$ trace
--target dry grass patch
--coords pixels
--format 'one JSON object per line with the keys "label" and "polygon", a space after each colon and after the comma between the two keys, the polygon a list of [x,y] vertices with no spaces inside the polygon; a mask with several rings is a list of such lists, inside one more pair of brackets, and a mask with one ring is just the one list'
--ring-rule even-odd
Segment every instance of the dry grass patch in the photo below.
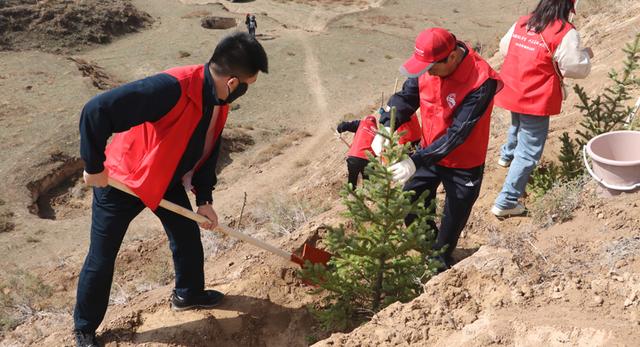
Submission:
{"label": "dry grass patch", "polygon": [[545,194],[537,199],[531,204],[528,209],[534,223],[541,228],[545,228],[553,225],[557,223],[562,223],[572,219],[574,210],[578,208],[583,201],[583,197],[584,185],[590,180],[585,177],[581,177],[575,180],[557,183]]}
{"label": "dry grass patch", "polygon": [[49,301],[53,293],[53,289],[48,285],[37,275],[22,269],[12,269],[14,270],[0,272],[0,335],[6,331],[12,329],[26,320],[37,312],[52,307]]}
{"label": "dry grass patch", "polygon": [[275,195],[264,201],[262,201],[256,209],[255,217],[260,222],[265,221],[270,232],[279,235],[284,235],[289,234],[308,221],[313,217],[327,210],[328,206],[325,206],[314,201],[306,201],[294,196],[282,194],[280,195]]}

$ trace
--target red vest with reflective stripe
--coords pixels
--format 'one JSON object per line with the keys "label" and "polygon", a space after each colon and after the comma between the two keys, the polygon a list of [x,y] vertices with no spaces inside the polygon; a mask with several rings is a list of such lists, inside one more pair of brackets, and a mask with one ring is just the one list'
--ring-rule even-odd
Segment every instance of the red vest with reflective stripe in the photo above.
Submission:
{"label": "red vest with reflective stripe", "polygon": [[561,81],[554,69],[553,56],[557,48],[568,31],[574,28],[572,24],[566,23],[562,29],[562,21],[557,21],[548,25],[541,34],[544,39],[538,34],[533,31],[527,31],[526,24],[530,16],[524,16],[517,21],[500,74],[505,85],[501,92],[497,94],[495,99],[496,105],[511,111],[525,114],[542,116],[559,114],[561,110],[562,98]]}
{"label": "red vest with reflective stripe", "polygon": [[403,144],[420,140],[422,135],[422,130],[418,119],[416,114],[414,113],[410,118],[408,122],[406,122],[399,127],[398,126],[397,132],[399,133],[406,132],[399,138],[399,144]]}
{"label": "red vest with reflective stripe", "polygon": [[[154,123],[148,122],[138,125],[124,132],[115,134],[112,141],[105,150],[106,157],[105,166],[108,170],[110,176],[122,182],[137,194],[147,207],[155,210],[163,197],[173,176],[180,160],[194,131],[203,115],[202,100],[204,80],[204,65],[196,65],[173,68],[164,72],[174,77],[179,81],[182,93],[176,105],[166,114]],[[228,112],[228,105],[223,105],[215,125],[214,142],[220,135],[225,124]]]}
{"label": "red vest with reflective stripe", "polygon": [[[453,115],[457,107],[469,93],[480,87],[488,79],[500,80],[497,73],[474,51],[466,45],[469,52],[452,74],[444,78],[429,75],[427,72],[419,77],[420,105],[422,124],[422,139],[421,144],[423,148],[427,147],[444,134],[453,121]],[[471,133],[463,143],[457,147],[438,163],[438,165],[454,168],[472,168],[484,164],[489,138],[490,118],[493,107],[493,100],[474,127]]]}
{"label": "red vest with reflective stripe", "polygon": [[377,132],[377,121],[375,117],[370,115],[360,121],[358,128],[354,136],[353,141],[347,154],[349,156],[356,157],[368,160],[367,152],[373,154],[371,144]]}

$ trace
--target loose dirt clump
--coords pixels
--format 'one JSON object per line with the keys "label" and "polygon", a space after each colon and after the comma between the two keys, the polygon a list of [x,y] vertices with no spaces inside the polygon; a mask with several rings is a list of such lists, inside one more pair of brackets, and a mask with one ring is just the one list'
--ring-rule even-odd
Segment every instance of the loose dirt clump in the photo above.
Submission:
{"label": "loose dirt clump", "polygon": [[93,62],[84,60],[79,58],[69,57],[68,59],[74,62],[78,68],[82,73],[84,77],[89,77],[95,87],[101,90],[106,90],[114,88],[118,86],[122,83],[110,75],[100,66]]}
{"label": "loose dirt clump", "polygon": [[129,0],[116,0],[107,2],[96,0],[75,1],[65,0],[37,1],[9,0],[0,2],[0,50],[20,50],[37,49],[48,52],[60,53],[65,51],[78,50],[88,45],[109,43],[115,37],[134,32],[146,27],[153,21],[150,15],[135,8]]}
{"label": "loose dirt clump", "polygon": [[201,27],[208,29],[227,29],[232,28],[236,26],[236,20],[233,18],[225,17],[209,16],[201,19]]}

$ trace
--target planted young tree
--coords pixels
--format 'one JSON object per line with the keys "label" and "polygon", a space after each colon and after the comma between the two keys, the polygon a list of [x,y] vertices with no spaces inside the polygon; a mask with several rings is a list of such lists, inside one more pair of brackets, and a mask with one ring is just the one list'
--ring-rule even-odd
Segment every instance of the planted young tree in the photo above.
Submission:
{"label": "planted young tree", "polygon": [[564,132],[561,139],[562,143],[561,152],[558,158],[561,165],[550,162],[543,163],[533,172],[528,190],[533,193],[534,198],[543,195],[555,184],[572,180],[582,176],[584,172],[582,161],[582,148],[589,140],[598,135],[625,127],[627,116],[633,111],[633,107],[628,102],[631,98],[630,93],[635,88],[640,87],[640,78],[636,74],[640,66],[640,34],[637,34],[632,42],[627,44],[623,50],[626,55],[622,72],[612,70],[609,74],[609,79],[613,82],[612,86],[606,87],[603,92],[594,98],[590,97],[580,85],[575,85],[574,90],[578,95],[580,103],[576,105],[584,117],[580,123],[581,128],[577,130],[575,139],[570,138],[568,133]]}
{"label": "planted young tree", "polygon": [[[432,249],[435,237],[434,232],[426,222],[434,218],[434,206],[425,206],[427,191],[412,203],[413,192],[404,192],[400,184],[394,182],[386,164],[396,162],[406,158],[409,144],[397,145],[400,134],[394,133],[395,113],[394,107],[390,134],[381,126],[379,132],[390,140],[379,158],[370,157],[370,163],[365,170],[369,177],[362,186],[354,190],[348,183],[341,191],[342,200],[348,210],[343,214],[353,222],[349,230],[342,224],[337,227],[330,227],[324,240],[328,251],[334,255],[327,266],[308,264],[300,275],[319,285],[318,292],[325,292],[324,308],[315,311],[325,329],[347,330],[358,325],[383,308],[396,301],[407,302],[422,293],[422,286],[437,270],[439,263],[432,258],[437,254]],[[407,227],[404,222],[409,213],[418,217]]]}

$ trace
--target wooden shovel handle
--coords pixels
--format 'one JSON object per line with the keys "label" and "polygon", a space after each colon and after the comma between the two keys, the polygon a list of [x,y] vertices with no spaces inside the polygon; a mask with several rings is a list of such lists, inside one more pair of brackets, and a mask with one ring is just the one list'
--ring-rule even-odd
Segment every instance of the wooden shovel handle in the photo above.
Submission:
{"label": "wooden shovel handle", "polygon": [[[214,230],[218,231],[251,244],[259,248],[263,249],[288,260],[292,261],[292,254],[262,241],[235,230],[218,225]],[[209,219],[177,204],[162,199],[159,206],[199,223],[207,223],[211,221]],[[109,185],[133,196],[137,196],[132,190],[122,183],[109,177],[108,182]]]}

